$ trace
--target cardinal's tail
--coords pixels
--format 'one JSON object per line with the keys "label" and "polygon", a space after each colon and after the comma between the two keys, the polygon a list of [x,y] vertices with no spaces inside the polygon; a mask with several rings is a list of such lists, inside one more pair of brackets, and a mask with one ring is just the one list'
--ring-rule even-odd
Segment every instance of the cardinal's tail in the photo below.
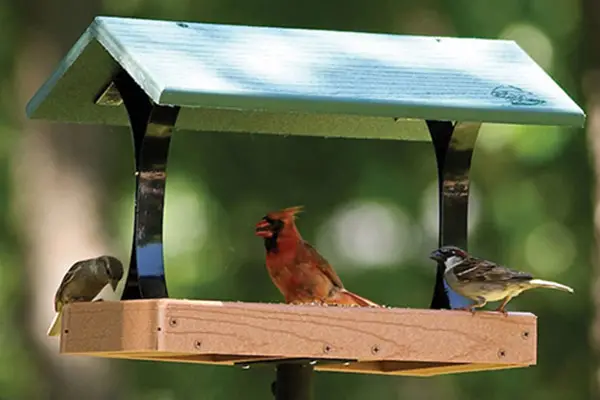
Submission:
{"label": "cardinal's tail", "polygon": [[61,328],[62,312],[57,312],[48,330],[47,335],[50,336],[57,336],[61,333]]}
{"label": "cardinal's tail", "polygon": [[380,305],[372,301],[344,289],[343,288],[335,297],[338,299],[335,299],[337,304],[352,305],[357,305],[363,307],[381,307]]}
{"label": "cardinal's tail", "polygon": [[566,292],[573,293],[574,291],[572,288],[562,284],[550,281],[543,280],[539,279],[534,279],[528,282],[533,287],[538,287],[549,288],[559,290]]}

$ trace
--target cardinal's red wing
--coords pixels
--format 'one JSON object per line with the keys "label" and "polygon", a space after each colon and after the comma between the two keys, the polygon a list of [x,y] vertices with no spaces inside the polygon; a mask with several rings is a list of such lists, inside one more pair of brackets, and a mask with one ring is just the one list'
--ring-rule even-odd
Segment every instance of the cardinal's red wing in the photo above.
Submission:
{"label": "cardinal's red wing", "polygon": [[314,263],[322,273],[328,277],[334,285],[340,288],[344,288],[342,281],[327,260],[321,255],[318,252],[312,245],[305,241],[301,241],[298,245],[302,248],[297,252],[298,262],[305,262],[309,261]]}

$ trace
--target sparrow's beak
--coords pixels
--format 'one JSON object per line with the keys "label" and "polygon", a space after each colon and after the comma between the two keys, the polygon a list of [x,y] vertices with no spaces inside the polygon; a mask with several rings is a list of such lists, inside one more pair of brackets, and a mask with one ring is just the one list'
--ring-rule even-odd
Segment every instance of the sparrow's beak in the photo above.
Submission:
{"label": "sparrow's beak", "polygon": [[434,251],[430,254],[429,258],[436,261],[443,262],[444,260],[443,254],[442,254],[440,250],[439,249]]}
{"label": "sparrow's beak", "polygon": [[256,226],[255,232],[256,236],[262,237],[264,238],[268,238],[272,237],[273,234],[271,230],[271,226],[269,222],[262,220]]}
{"label": "sparrow's beak", "polygon": [[117,280],[111,280],[111,282],[110,283],[113,290],[114,291],[116,291],[116,289],[118,285],[119,281]]}

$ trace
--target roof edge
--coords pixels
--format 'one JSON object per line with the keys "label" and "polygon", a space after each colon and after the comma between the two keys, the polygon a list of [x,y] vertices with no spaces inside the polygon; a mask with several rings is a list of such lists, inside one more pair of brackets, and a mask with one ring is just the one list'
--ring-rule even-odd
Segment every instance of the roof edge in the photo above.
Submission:
{"label": "roof edge", "polygon": [[65,74],[79,57],[90,43],[95,39],[90,26],[84,32],[81,36],[59,63],[50,76],[36,92],[26,105],[26,114],[28,118],[34,118],[35,113],[43,101],[48,98],[50,94],[59,81]]}
{"label": "roof edge", "polygon": [[117,38],[113,36],[105,26],[104,21],[111,18],[99,16],[95,18],[93,22],[90,26],[90,29],[96,39],[106,50],[111,56],[132,78],[153,101],[158,104],[164,89],[144,66],[139,63],[126,52],[125,47]]}

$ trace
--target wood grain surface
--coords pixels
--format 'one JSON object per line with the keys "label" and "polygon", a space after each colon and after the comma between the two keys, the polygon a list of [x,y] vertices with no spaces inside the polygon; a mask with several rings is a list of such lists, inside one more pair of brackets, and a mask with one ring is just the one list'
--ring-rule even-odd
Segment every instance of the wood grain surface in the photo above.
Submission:
{"label": "wood grain surface", "polygon": [[313,359],[318,370],[328,371],[425,376],[478,370],[522,367],[536,364],[537,334],[537,317],[528,313],[512,313],[507,316],[491,312],[472,313],[461,311],[392,308],[388,309],[341,307],[299,306],[279,304],[162,299],[76,304],[69,305],[65,310],[61,339],[61,353],[105,357],[232,365],[258,365],[289,359]]}

